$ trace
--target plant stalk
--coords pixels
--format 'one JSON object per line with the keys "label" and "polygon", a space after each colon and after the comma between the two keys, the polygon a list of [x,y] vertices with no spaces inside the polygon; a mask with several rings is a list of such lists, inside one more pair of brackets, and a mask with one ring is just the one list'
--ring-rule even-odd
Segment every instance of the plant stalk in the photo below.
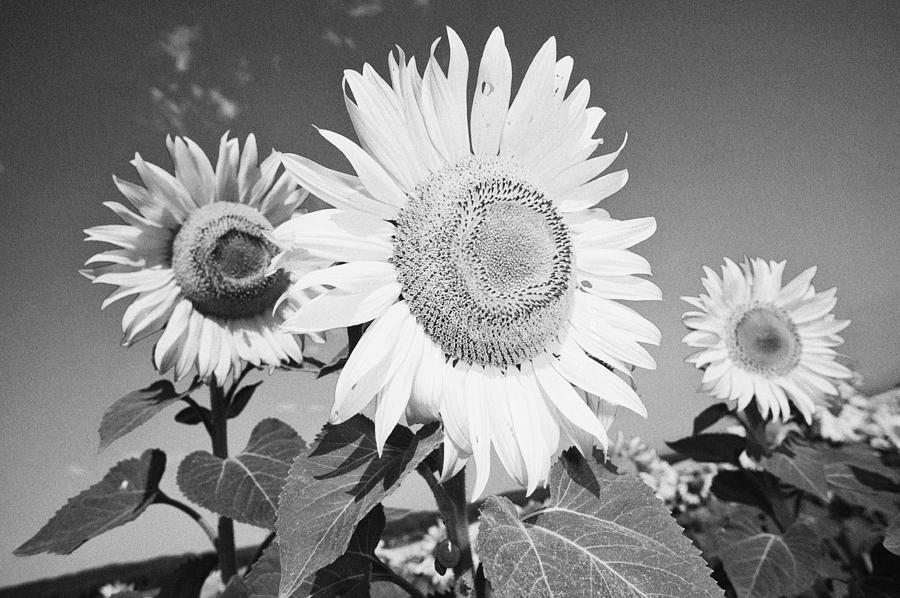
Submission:
{"label": "plant stalk", "polygon": [[461,551],[459,562],[453,569],[456,580],[454,591],[456,598],[471,598],[475,596],[474,570],[467,512],[467,501],[464,469],[447,481],[441,484],[425,461],[416,469],[425,480],[434,495],[438,508],[446,527],[448,540]]}
{"label": "plant stalk", "polygon": [[[227,423],[228,417],[228,397],[220,385],[219,387],[214,378],[210,383],[211,421],[211,436],[213,455],[222,459],[227,459],[228,455]],[[229,579],[237,573],[237,568],[235,550],[234,525],[232,519],[220,515],[218,522],[218,540],[216,544],[221,575],[223,583],[227,583]]]}
{"label": "plant stalk", "polygon": [[183,512],[193,519],[201,528],[210,540],[213,546],[217,547],[217,540],[216,533],[209,524],[198,512],[188,505],[170,497],[161,491],[158,491],[154,503],[158,504],[169,505]]}

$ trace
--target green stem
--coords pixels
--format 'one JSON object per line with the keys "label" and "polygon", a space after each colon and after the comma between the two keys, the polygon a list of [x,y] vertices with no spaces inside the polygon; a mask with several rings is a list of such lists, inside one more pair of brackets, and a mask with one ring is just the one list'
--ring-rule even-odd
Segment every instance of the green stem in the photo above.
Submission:
{"label": "green stem", "polygon": [[365,557],[372,563],[373,569],[373,573],[378,574],[385,580],[393,583],[405,591],[414,598],[427,598],[415,586],[394,571],[388,566],[374,555],[366,553]]}
{"label": "green stem", "polygon": [[170,497],[158,489],[156,498],[154,500],[155,504],[169,505],[183,512],[193,519],[201,528],[210,540],[213,546],[216,547],[217,543],[216,533],[206,521],[198,512],[188,505]]}
{"label": "green stem", "polygon": [[[227,423],[228,417],[228,397],[214,379],[209,383],[210,391],[211,413],[211,435],[213,455],[222,459],[227,459],[228,455]],[[234,527],[232,519],[220,515],[218,522],[218,541],[216,546],[219,560],[219,565],[223,583],[227,582],[237,571],[235,548]]]}
{"label": "green stem", "polygon": [[453,569],[456,580],[455,593],[456,598],[468,598],[475,596],[474,569],[469,532],[469,523],[467,513],[467,501],[464,469],[452,478],[443,483],[440,483],[426,461],[416,469],[425,480],[434,495],[437,505],[445,524],[449,541],[460,550],[460,561]]}

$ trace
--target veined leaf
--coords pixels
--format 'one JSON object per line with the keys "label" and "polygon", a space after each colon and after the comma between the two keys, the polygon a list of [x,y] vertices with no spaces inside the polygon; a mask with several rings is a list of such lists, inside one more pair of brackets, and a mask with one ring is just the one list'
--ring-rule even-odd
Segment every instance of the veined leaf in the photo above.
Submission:
{"label": "veined leaf", "polygon": [[244,452],[224,460],[205,451],[197,451],[188,455],[179,466],[177,477],[178,485],[184,495],[197,504],[234,520],[274,530],[279,493],[284,485],[292,460],[307,446],[301,437],[287,424],[277,419],[268,418],[259,422],[253,430]]}
{"label": "veined leaf", "polygon": [[867,479],[866,471],[853,468],[841,463],[825,463],[825,474],[828,485],[838,497],[850,504],[881,512],[892,517],[898,510],[898,496],[891,486],[884,487],[878,482],[884,482],[889,485],[890,481],[882,476],[874,476],[876,479]]}
{"label": "veined leaf", "polygon": [[[369,598],[370,581],[373,563],[376,559],[374,552],[385,526],[385,515],[381,505],[376,505],[358,525],[351,538],[347,551],[332,563],[306,578],[299,587],[290,594],[288,598]],[[234,598],[277,598],[281,576],[279,546],[276,539],[263,553],[241,584],[245,593],[239,593],[237,588],[231,590]]]}
{"label": "veined leaf", "polygon": [[660,596],[721,597],[723,592],[710,577],[710,572],[699,552],[684,535],[666,508],[638,478],[615,474],[569,450],[552,466],[549,485],[551,495],[547,505],[520,520],[512,502],[502,497],[489,497],[482,508],[477,550],[485,567],[485,572],[498,598],[547,597],[569,598],[603,596],[656,597]]}
{"label": "veined leaf", "polygon": [[280,541],[281,577],[279,597],[286,598],[302,586],[306,578],[341,555],[347,547],[357,523],[376,505],[393,492],[406,475],[410,472],[436,448],[442,439],[437,423],[426,426],[414,434],[405,427],[397,426],[388,438],[381,458],[377,454],[374,425],[368,418],[358,415],[341,424],[326,426],[312,449],[302,452],[294,461],[279,500],[277,528]]}
{"label": "veined leaf", "polygon": [[87,541],[107,531],[136,519],[157,498],[158,484],[165,470],[166,454],[157,449],[148,449],[138,458],[127,459],[119,462],[96,484],[72,498],[30,539],[16,549],[14,553],[21,556],[43,553],[69,554]]}
{"label": "veined leaf", "polygon": [[699,434],[716,423],[721,419],[732,415],[732,411],[726,403],[716,403],[706,408],[694,418],[693,427],[693,436]]}
{"label": "veined leaf", "polygon": [[707,462],[717,462],[738,463],[738,458],[746,446],[747,442],[745,438],[734,434],[720,433],[709,433],[686,437],[676,441],[665,443],[673,450],[696,461]]}
{"label": "veined leaf", "polygon": [[875,474],[889,480],[895,484],[900,483],[900,471],[883,464],[878,453],[861,444],[850,444],[837,448],[825,445],[816,446],[816,450],[821,454],[824,463],[840,463],[855,469]]}
{"label": "veined leaf", "polygon": [[99,430],[100,441],[99,450],[103,450],[116,440],[127,434],[148,421],[159,412],[174,403],[186,397],[199,385],[194,383],[186,392],[178,392],[171,381],[163,379],[155,382],[145,388],[131,392],[114,403],[106,410],[102,418]]}
{"label": "veined leaf", "polygon": [[797,444],[784,444],[769,456],[762,459],[761,464],[764,469],[784,482],[812,494],[824,502],[828,502],[828,486],[825,475],[825,468],[818,451],[810,447]]}
{"label": "veined leaf", "polygon": [[718,555],[721,559],[726,572],[739,598],[771,598],[775,596],[791,596],[802,593],[816,580],[822,544],[813,529],[803,523],[795,523],[783,535],[762,530],[753,518],[741,517],[732,521],[724,534]]}

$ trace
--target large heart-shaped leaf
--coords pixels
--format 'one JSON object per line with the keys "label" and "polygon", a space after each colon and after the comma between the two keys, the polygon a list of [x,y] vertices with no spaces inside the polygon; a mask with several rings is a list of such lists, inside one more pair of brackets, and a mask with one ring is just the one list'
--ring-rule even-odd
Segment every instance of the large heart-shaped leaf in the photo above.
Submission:
{"label": "large heart-shaped leaf", "polygon": [[764,469],[784,482],[809,493],[824,501],[828,502],[828,485],[826,479],[824,465],[818,451],[810,447],[795,443],[787,444],[781,446],[771,455],[762,459],[761,464]]}
{"label": "large heart-shaped leaf", "polygon": [[171,381],[163,379],[155,382],[145,388],[130,393],[115,402],[107,409],[102,417],[99,432],[100,439],[99,450],[103,450],[116,440],[127,434],[148,421],[159,412],[172,404],[186,397],[197,387],[197,383],[193,384],[185,392],[178,392]]}
{"label": "large heart-shaped leaf", "polygon": [[164,472],[166,460],[165,453],[157,449],[147,449],[140,457],[123,460],[110,469],[101,481],[71,499],[30,539],[15,550],[16,555],[33,555],[43,552],[59,554],[69,554],[87,541],[107,531],[136,519],[157,497],[159,482]]}
{"label": "large heart-shaped leaf", "polygon": [[293,459],[307,446],[302,438],[287,424],[275,418],[268,418],[259,422],[251,433],[247,446],[240,454],[224,459],[215,456],[205,451],[197,451],[188,455],[179,466],[177,477],[178,486],[189,499],[206,508],[237,521],[274,530],[279,493],[283,486]]}
{"label": "large heart-shaped leaf", "polygon": [[437,424],[427,425],[414,434],[405,427],[397,426],[388,438],[381,458],[377,453],[374,425],[368,418],[358,415],[341,424],[326,426],[312,449],[301,453],[294,461],[279,500],[277,529],[279,538],[282,575],[279,596],[286,598],[299,589],[307,577],[334,560],[344,552],[357,524],[371,509],[394,491],[405,476],[410,472],[436,448],[442,439]]}
{"label": "large heart-shaped leaf", "polygon": [[[378,562],[374,552],[385,526],[385,514],[381,505],[377,505],[358,523],[345,553],[332,563],[305,579],[288,598],[369,598],[373,564]],[[251,569],[246,578],[239,582],[235,580],[228,596],[235,598],[277,598],[281,576],[279,543],[276,539],[263,553]]]}
{"label": "large heart-shaped leaf", "polygon": [[739,598],[771,598],[775,596],[792,596],[802,593],[816,580],[822,545],[814,530],[804,523],[795,523],[783,535],[761,529],[756,519],[749,516],[740,516],[733,519],[724,532],[718,553],[727,574]]}
{"label": "large heart-shaped leaf", "polygon": [[477,549],[493,588],[499,598],[543,597],[570,598],[600,596],[655,597],[660,596],[721,597],[723,593],[710,576],[710,572],[699,552],[684,535],[666,508],[637,477],[617,475],[569,450],[552,466],[549,485],[551,497],[546,505],[520,521],[513,502],[501,497],[490,497],[482,507]]}

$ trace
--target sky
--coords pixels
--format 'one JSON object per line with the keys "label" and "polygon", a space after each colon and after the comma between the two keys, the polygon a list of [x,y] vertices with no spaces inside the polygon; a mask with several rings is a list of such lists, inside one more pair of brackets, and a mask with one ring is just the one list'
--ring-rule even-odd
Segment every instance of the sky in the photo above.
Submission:
{"label": "sky", "polygon": [[[101,313],[98,306],[112,287],[93,286],[77,273],[85,260],[105,246],[83,243],[83,229],[116,220],[100,202],[121,200],[111,176],[138,180],[129,162],[135,154],[171,170],[164,142],[166,133],[188,134],[213,156],[222,133],[256,134],[260,147],[298,153],[338,170],[350,171],[342,156],[317,134],[314,125],[354,137],[341,94],[342,71],[369,63],[386,76],[387,54],[397,44],[424,64],[431,42],[451,25],[466,43],[473,69],[492,28],[503,27],[517,83],[545,38],[556,35],[559,54],[574,57],[574,80],[589,79],[592,102],[608,112],[598,131],[612,149],[628,134],[628,145],[615,163],[631,173],[626,187],[602,203],[615,219],[655,216],[659,232],[636,248],[651,264],[664,301],[635,306],[662,330],[662,346],[652,350],[659,368],[635,377],[650,417],[620,414],[611,431],[642,436],[654,447],[689,434],[692,417],[714,401],[695,392],[701,375],[684,362],[681,296],[699,294],[703,264],[718,268],[724,257],[786,259],[788,278],[817,264],[816,289],[838,287],[837,317],[852,319],[842,350],[855,364],[869,393],[900,384],[900,234],[900,4],[891,1],[665,2],[452,2],[437,0],[334,0],[291,2],[245,1],[184,5],[172,2],[110,2],[0,3],[0,253],[0,383],[0,468],[4,482],[0,491],[0,587],[105,564],[206,549],[202,532],[172,508],[152,507],[136,522],[92,540],[70,556],[13,557],[12,550],[31,536],[69,497],[98,481],[113,464],[152,446],[166,450],[170,465],[161,487],[178,497],[173,475],[182,456],[208,446],[197,430],[172,423],[175,407],[98,454],[96,429],[104,410],[114,400],[157,379],[150,363],[152,338],[127,349],[119,346],[123,302]],[[277,372],[267,379],[231,434],[233,452],[242,448],[255,421],[278,416],[310,440],[328,414],[336,376],[312,381],[308,374]],[[411,479],[389,500],[395,507],[432,508],[423,484]],[[256,542],[264,533],[239,525],[238,543]],[[488,490],[509,488],[510,480],[496,474]]]}

